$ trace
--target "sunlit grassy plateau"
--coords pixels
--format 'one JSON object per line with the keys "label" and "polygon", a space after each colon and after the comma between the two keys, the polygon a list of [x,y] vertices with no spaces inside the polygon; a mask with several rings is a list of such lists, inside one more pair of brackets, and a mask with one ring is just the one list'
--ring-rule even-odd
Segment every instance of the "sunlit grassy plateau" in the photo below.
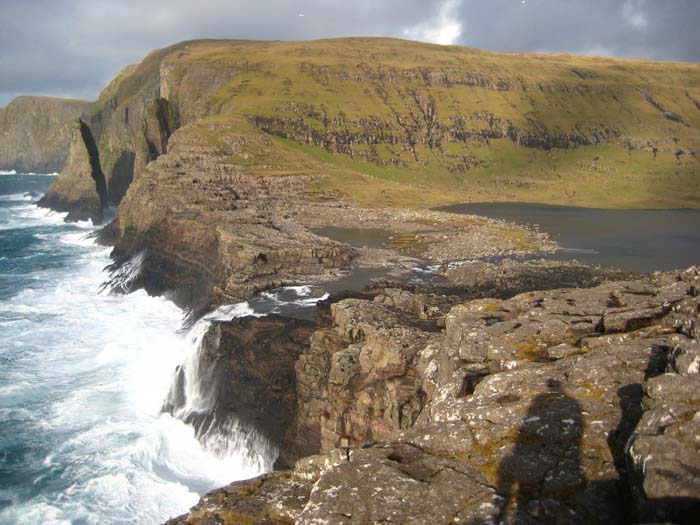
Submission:
{"label": "sunlit grassy plateau", "polygon": [[[138,67],[128,67],[105,91],[93,110],[100,111],[115,95],[122,102],[137,92],[142,79],[158,68],[169,71],[162,95],[177,105],[189,104],[191,115],[182,117],[184,130],[218,148],[227,161],[259,175],[324,174],[323,182],[310,189],[312,196],[339,195],[364,205],[421,206],[470,201],[520,201],[613,208],[697,208],[700,203],[700,65],[689,63],[656,62],[562,55],[501,54],[453,46],[441,46],[391,39],[357,38],[299,42],[191,41],[151,53]],[[193,102],[184,89],[194,71],[217,78],[217,72],[229,72],[218,88]]]}

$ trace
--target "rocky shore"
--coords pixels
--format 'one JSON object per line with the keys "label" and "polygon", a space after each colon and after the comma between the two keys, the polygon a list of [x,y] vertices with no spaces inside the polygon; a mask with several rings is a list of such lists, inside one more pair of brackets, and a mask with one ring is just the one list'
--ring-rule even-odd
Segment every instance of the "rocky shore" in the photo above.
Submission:
{"label": "rocky shore", "polygon": [[[637,277],[561,263],[506,263],[507,281],[523,285],[511,298],[485,298],[495,268],[486,266],[473,272],[483,276],[483,286],[430,289],[375,288],[362,298],[346,298],[323,306],[315,329],[288,320],[289,330],[280,330],[281,319],[236,320],[229,329],[217,325],[211,329],[233,334],[216,339],[223,366],[243,371],[230,386],[243,401],[237,408],[244,420],[251,405],[259,409],[257,421],[279,445],[281,470],[208,493],[187,515],[169,520],[168,525],[263,523],[269,524],[462,523],[694,523],[700,509],[698,494],[700,387],[698,334],[700,275],[699,269]],[[521,291],[535,285],[534,274],[551,283],[580,286],[542,291]],[[270,330],[283,336],[279,345],[244,345]],[[247,403],[245,393],[255,392],[256,403]],[[267,378],[248,383],[250,375]]]}
{"label": "rocky shore", "polygon": [[[691,522],[698,513],[699,431],[698,270],[642,276],[570,262],[509,260],[511,256],[552,252],[557,244],[535,228],[485,218],[432,211],[431,206],[473,200],[525,200],[580,205],[697,207],[698,116],[691,99],[695,66],[536,56],[519,57],[385,39],[345,39],[311,42],[192,41],[154,51],[140,64],[126,67],[72,125],[69,159],[41,205],[68,212],[68,219],[103,223],[110,207],[118,205],[117,217],[100,232],[100,241],[114,246],[111,286],[124,293],[143,288],[152,294],[166,294],[196,319],[217,306],[241,302],[279,286],[312,284],[347,291],[320,303],[315,316],[246,318],[211,322],[200,355],[215,401],[211,413],[191,416],[196,431],[230,418],[278,451],[277,471],[209,493],[186,515],[170,520],[170,525],[434,523],[572,523]],[[384,239],[367,245],[343,242],[342,235],[362,237],[363,231]],[[652,100],[666,101],[683,120],[670,120]],[[176,387],[163,409],[174,412],[182,396]]]}
{"label": "rocky shore", "polygon": [[[386,268],[407,269],[425,260],[441,263],[461,259],[554,250],[556,245],[543,234],[523,226],[495,220],[417,209],[387,208],[365,208],[343,199],[322,200],[310,198],[307,190],[322,176],[292,177],[261,177],[225,163],[221,155],[200,143],[196,137],[179,131],[171,138],[169,154],[147,165],[144,176],[132,182],[132,188],[121,203],[116,225],[115,254],[123,262],[145,251],[146,255],[138,284],[153,293],[175,291],[179,303],[196,310],[205,309],[215,304],[245,300],[264,290],[278,286],[334,279],[353,268]],[[358,231],[382,229],[394,238],[381,249],[353,247],[313,232],[327,226],[352,228]]]}

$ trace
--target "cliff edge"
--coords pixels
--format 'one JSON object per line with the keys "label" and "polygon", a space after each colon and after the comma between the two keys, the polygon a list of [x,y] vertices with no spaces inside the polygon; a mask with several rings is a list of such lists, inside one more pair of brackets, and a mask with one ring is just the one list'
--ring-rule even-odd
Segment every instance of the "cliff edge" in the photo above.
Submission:
{"label": "cliff edge", "polygon": [[[295,282],[348,267],[358,254],[313,232],[322,227],[343,225],[385,229],[399,239],[395,245],[403,255],[440,254],[449,250],[453,259],[473,257],[480,237],[493,240],[491,254],[533,250],[533,235],[478,220],[457,224],[446,216],[416,212],[417,208],[457,202],[507,200],[607,207],[698,207],[700,184],[696,175],[700,148],[700,94],[694,81],[700,68],[697,64],[663,63],[572,56],[510,55],[382,38],[351,38],[305,42],[190,41],[152,52],[139,64],[126,67],[82,118],[100,155],[86,155],[85,134],[73,133],[75,156],[50,192],[52,205],[77,210],[70,217],[101,219],[103,206],[120,203],[118,216],[110,231],[120,264],[138,256],[143,263],[140,284],[151,291],[180,290],[183,304],[242,299],[275,284]],[[90,196],[70,188],[94,186]],[[101,170],[106,193],[94,177]],[[471,232],[470,239],[456,239],[460,232]],[[89,163],[99,156],[99,170]]]}
{"label": "cliff edge", "polygon": [[[329,320],[309,336],[301,350],[290,334],[271,349],[269,343],[252,350],[239,345],[242,339],[263,339],[267,332],[299,334],[298,322],[288,321],[289,330],[279,329],[280,320],[239,320],[215,327],[207,350],[229,374],[229,388],[237,394],[233,409],[244,421],[250,406],[264,407],[257,420],[278,423],[276,435],[287,429],[281,455],[294,467],[230,485],[207,494],[187,514],[170,520],[167,525],[234,524],[360,525],[369,523],[426,524],[557,524],[696,523],[700,507],[700,441],[700,388],[698,330],[698,268],[595,285],[597,280],[624,277],[577,268],[534,264],[509,270],[512,284],[535,271],[545,283],[565,282],[578,273],[582,288],[529,291],[504,300],[491,298],[466,300],[424,291],[384,288],[363,299],[345,299],[330,305]],[[241,369],[252,375],[262,373],[278,387],[256,395],[254,404],[246,397],[248,376],[238,374]]]}

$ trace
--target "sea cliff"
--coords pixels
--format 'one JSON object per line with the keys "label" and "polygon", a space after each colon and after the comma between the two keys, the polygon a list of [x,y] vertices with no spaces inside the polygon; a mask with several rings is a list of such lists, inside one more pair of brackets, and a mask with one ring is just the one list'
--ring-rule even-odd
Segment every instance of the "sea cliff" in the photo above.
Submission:
{"label": "sea cliff", "polygon": [[[114,245],[112,274],[123,292],[140,288],[168,295],[196,317],[215,306],[245,300],[282,285],[329,282],[358,270],[382,270],[385,281],[323,302],[315,319],[263,318],[211,323],[201,356],[216,371],[217,411],[238,419],[280,449],[280,471],[210,493],[188,514],[170,523],[484,523],[509,517],[523,523],[624,523],[627,517],[684,521],[698,509],[700,453],[697,441],[697,270],[642,276],[570,263],[505,261],[454,266],[449,262],[552,251],[556,244],[535,229],[502,221],[430,211],[429,206],[474,200],[508,200],[619,207],[697,207],[700,113],[697,65],[560,56],[512,55],[386,39],[342,39],[310,42],[192,41],[152,52],[142,63],[125,68],[73,126],[69,161],[42,203],[69,212],[69,219],[103,221],[105,208],[118,203],[117,217],[102,231],[101,239]],[[328,237],[328,227],[380,232],[387,237],[382,247],[351,245]],[[430,263],[434,279],[402,280],[410,269]]]}
{"label": "sea cliff", "polygon": [[62,171],[69,156],[70,131],[71,123],[81,115],[88,107],[89,103],[84,101],[44,97],[22,96],[14,99],[4,108],[0,108],[0,168],[19,172],[40,173],[52,173]]}
{"label": "sea cliff", "polygon": [[312,233],[312,229],[339,224],[392,231],[402,254],[458,259],[545,247],[529,232],[483,220],[459,221],[415,208],[471,200],[505,200],[626,207],[696,207],[700,196],[697,177],[700,119],[695,64],[660,63],[566,56],[508,55],[389,39],[354,38],[305,42],[190,41],[152,52],[141,63],[123,69],[84,115],[81,133],[72,132],[71,159],[42,204],[70,211],[69,218],[101,220],[106,205],[120,204],[109,234],[121,264],[139,255],[143,265],[140,285],[156,293],[175,289],[180,302],[203,305],[245,298],[274,284],[298,282],[346,268],[359,254]]}

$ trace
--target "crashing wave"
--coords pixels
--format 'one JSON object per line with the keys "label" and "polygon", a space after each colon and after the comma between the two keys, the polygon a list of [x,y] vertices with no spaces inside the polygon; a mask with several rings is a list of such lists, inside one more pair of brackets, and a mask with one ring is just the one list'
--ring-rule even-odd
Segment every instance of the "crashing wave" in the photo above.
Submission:
{"label": "crashing wave", "polygon": [[142,251],[137,254],[127,261],[120,263],[119,261],[107,267],[109,274],[109,279],[100,286],[100,293],[107,291],[113,294],[127,294],[135,289],[135,284],[141,273],[142,268],[146,258],[146,251]]}
{"label": "crashing wave", "polygon": [[195,323],[188,334],[191,341],[190,351],[183,364],[176,368],[169,392],[163,404],[162,411],[193,426],[199,440],[210,453],[223,457],[235,454],[244,458],[249,466],[265,471],[271,470],[278,453],[277,447],[253,427],[242,422],[234,415],[220,409],[221,390],[225,380],[225,371],[218,360],[211,355],[211,350],[220,347],[220,331],[212,328],[218,323],[231,321],[236,318],[265,316],[269,314],[279,314],[281,304],[288,309],[296,308],[298,313],[310,310],[319,302],[327,298],[328,294],[308,286],[278,288],[270,292],[265,292],[250,301],[220,306]]}
{"label": "crashing wave", "polygon": [[213,322],[229,321],[237,317],[260,316],[265,314],[256,314],[247,302],[220,307],[196,323],[190,331],[191,349],[183,364],[176,368],[171,386],[162,408],[164,412],[193,426],[198,439],[208,451],[219,457],[238,456],[250,468],[260,471],[270,471],[278,453],[277,448],[251,426],[242,424],[234,415],[220,413],[217,409],[221,380],[218,363],[207,356],[207,349],[219,345],[218,331],[210,330]]}

